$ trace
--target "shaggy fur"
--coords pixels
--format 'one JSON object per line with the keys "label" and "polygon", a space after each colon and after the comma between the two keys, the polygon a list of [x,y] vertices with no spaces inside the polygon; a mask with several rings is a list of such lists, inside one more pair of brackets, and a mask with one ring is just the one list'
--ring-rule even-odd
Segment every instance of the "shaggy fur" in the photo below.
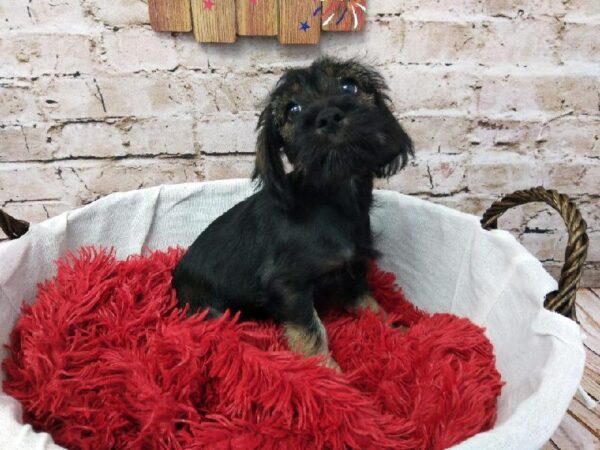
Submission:
{"label": "shaggy fur", "polygon": [[[371,266],[368,279],[372,293],[389,313],[387,320],[367,310],[356,314],[335,310],[323,316],[332,352],[344,371],[343,376],[318,365],[319,358],[303,358],[288,350],[282,329],[271,322],[240,322],[226,315],[216,320],[204,320],[204,314],[189,316],[178,307],[170,273],[182,255],[180,249],[117,260],[106,252],[83,248],[78,255],[60,260],[57,277],[41,285],[34,305],[25,307],[12,333],[5,369],[4,391],[22,402],[25,422],[51,434],[57,443],[71,449],[341,449],[444,449],[493,426],[501,381],[494,364],[493,350],[482,329],[465,320],[446,314],[427,315],[411,306],[394,285],[394,277]],[[407,333],[400,333],[392,324],[411,325]]]}
{"label": "shaggy fur", "polygon": [[[328,354],[327,338],[317,310],[327,307],[333,298],[342,299],[346,307],[359,308],[373,305],[366,280],[368,260],[375,255],[369,217],[374,176],[391,176],[404,165],[412,151],[412,143],[389,109],[385,82],[376,71],[355,61],[339,61],[326,58],[317,61],[308,68],[288,71],[278,83],[260,117],[255,176],[264,184],[261,191],[235,206],[212,223],[191,246],[174,272],[174,282],[180,305],[191,304],[191,311],[209,309],[210,317],[218,317],[228,309],[242,312],[243,317],[269,317],[285,325],[290,346],[305,355]],[[285,174],[281,153],[286,156],[293,170]],[[327,359],[328,366],[337,367],[333,360]]]}

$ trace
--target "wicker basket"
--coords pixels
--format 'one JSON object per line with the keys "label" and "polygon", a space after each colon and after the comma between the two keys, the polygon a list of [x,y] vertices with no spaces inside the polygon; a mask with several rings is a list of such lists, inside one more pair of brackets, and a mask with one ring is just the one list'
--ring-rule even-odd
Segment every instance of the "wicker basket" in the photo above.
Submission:
{"label": "wicker basket", "polygon": [[[443,207],[388,191],[379,191],[376,197],[377,210],[373,214],[373,227],[384,231],[384,247],[387,252],[381,263],[385,269],[393,271],[410,298],[419,306],[432,311],[447,311],[466,316],[489,329],[488,335],[497,349],[500,370],[531,370],[530,374],[502,373],[508,384],[500,399],[498,423],[493,430],[475,436],[456,447],[462,449],[535,449],[544,444],[558,425],[581,379],[585,354],[578,325],[542,309],[543,296],[555,285],[537,260],[527,253],[508,233],[501,231],[486,232],[474,226],[475,218]],[[43,268],[26,272],[34,279],[25,281],[19,269],[19,264],[35,264],[35,252],[45,252],[50,261],[63,254],[70,248],[86,244],[115,245],[119,257],[138,252],[144,246],[188,245],[201,229],[234,204],[253,192],[248,180],[237,180],[161,187],[111,195],[92,204],[32,227],[0,210],[0,227],[12,241],[0,244],[0,260],[11,262],[0,268],[0,318],[12,323],[18,314],[17,301],[34,299],[35,284],[52,274],[47,263]],[[559,212],[565,222],[569,235],[564,264],[557,289],[546,295],[543,305],[549,310],[576,321],[575,298],[587,252],[586,225],[577,207],[564,195],[540,187],[513,193],[494,203],[484,214],[480,223],[486,231],[496,228],[498,218],[509,208],[531,202],[545,202]],[[45,433],[35,433],[21,422],[17,402],[0,392],[0,448],[58,448]],[[420,252],[425,242],[418,243],[418,237],[405,238],[398,230],[414,231],[439,251],[435,264],[448,264],[455,253],[458,268],[453,268],[445,286],[434,286],[440,277],[423,275],[430,263]],[[487,306],[476,302],[487,295],[483,279],[498,279],[497,298]],[[170,226],[156,225],[154,219],[169,213]],[[132,243],[126,233],[146,233]],[[400,264],[395,260],[402,255],[410,255],[410,261]],[[5,344],[9,330],[5,329],[0,338]],[[455,293],[445,295],[448,286],[454,286]],[[523,311],[515,310],[524,298]],[[415,281],[415,273],[428,279]],[[454,250],[439,249],[451,244]],[[539,364],[526,360],[540,358]],[[501,343],[504,335],[511,343]],[[171,223],[181,223],[180,228],[173,227]],[[183,220],[193,212],[197,216]],[[5,258],[18,253],[19,258]],[[494,261],[505,258],[505,264]]]}

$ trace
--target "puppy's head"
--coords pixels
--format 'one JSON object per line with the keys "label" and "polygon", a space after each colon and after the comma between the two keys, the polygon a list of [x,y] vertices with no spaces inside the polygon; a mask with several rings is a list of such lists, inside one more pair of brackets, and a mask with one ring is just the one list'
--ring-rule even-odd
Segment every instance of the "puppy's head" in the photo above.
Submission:
{"label": "puppy's head", "polygon": [[289,197],[281,153],[285,153],[298,179],[303,183],[317,188],[336,185],[355,176],[366,177],[389,177],[405,165],[412,150],[411,140],[394,117],[388,106],[387,87],[381,75],[374,70],[355,61],[342,61],[326,58],[315,61],[309,68],[290,70],[284,74],[272,92],[266,106],[259,119],[256,167],[253,176],[260,179],[268,189],[284,201]]}

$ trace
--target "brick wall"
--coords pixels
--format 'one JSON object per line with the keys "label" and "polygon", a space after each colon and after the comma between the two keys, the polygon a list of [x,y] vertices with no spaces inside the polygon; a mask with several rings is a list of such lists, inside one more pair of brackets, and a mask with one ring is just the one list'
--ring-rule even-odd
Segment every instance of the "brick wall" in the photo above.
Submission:
{"label": "brick wall", "polygon": [[[379,67],[389,82],[398,115],[416,142],[418,157],[403,173],[380,185],[479,215],[501,193],[542,184],[574,196],[589,224],[591,247],[584,284],[600,286],[600,0],[371,0],[366,34],[327,34],[319,47],[281,47],[271,38],[246,38],[231,46],[197,45],[190,35],[155,34],[149,27],[145,2],[137,0],[1,0],[0,9],[0,207],[21,218],[36,222],[118,190],[127,190],[164,183],[246,176],[251,172],[255,122],[260,103],[286,66],[306,63],[323,53],[359,57]],[[565,240],[562,222],[542,206],[527,206],[512,213],[500,226],[516,231],[524,243],[554,272],[560,267]]]}

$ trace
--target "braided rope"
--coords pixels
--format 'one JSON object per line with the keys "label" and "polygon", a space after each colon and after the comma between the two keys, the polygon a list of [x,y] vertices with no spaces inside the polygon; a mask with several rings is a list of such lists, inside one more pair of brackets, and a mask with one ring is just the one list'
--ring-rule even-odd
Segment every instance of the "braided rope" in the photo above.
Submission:
{"label": "braided rope", "polygon": [[488,230],[497,228],[497,222],[499,217],[510,208],[532,202],[545,202],[560,214],[566,225],[569,237],[565,252],[564,264],[561,272],[558,289],[547,295],[544,304],[546,308],[576,320],[575,301],[577,289],[582,275],[583,267],[587,255],[588,243],[588,237],[586,233],[586,223],[583,219],[580,212],[573,202],[565,195],[553,190],[547,190],[542,187],[538,187],[527,190],[522,190],[506,196],[500,200],[493,203],[491,207],[485,212],[481,221],[483,228]]}
{"label": "braided rope", "polygon": [[16,239],[20,237],[26,233],[29,229],[29,223],[14,218],[0,209],[0,229],[6,234],[9,239]]}

